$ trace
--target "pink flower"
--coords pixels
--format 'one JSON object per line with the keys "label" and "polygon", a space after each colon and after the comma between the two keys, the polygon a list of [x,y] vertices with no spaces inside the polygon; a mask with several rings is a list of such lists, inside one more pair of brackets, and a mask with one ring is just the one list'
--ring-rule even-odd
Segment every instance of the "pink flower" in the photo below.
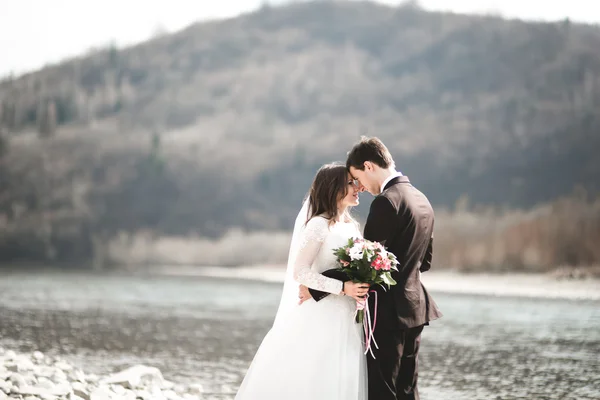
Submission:
{"label": "pink flower", "polygon": [[350,264],[349,262],[344,260],[340,260],[341,264],[345,267],[349,266]]}
{"label": "pink flower", "polygon": [[391,269],[391,260],[387,257],[383,259],[382,264],[383,264],[382,269],[386,271],[392,270]]}
{"label": "pink flower", "polygon": [[377,256],[373,261],[371,264],[372,267],[377,270],[380,270],[384,268],[384,260],[380,257],[382,256]]}

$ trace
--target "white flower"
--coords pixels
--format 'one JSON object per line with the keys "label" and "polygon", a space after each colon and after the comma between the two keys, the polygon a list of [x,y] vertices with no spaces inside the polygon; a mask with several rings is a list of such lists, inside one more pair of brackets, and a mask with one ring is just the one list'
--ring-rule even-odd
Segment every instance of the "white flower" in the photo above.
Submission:
{"label": "white flower", "polygon": [[351,249],[350,248],[349,255],[352,260],[360,260],[363,256],[363,246],[359,244],[355,244]]}

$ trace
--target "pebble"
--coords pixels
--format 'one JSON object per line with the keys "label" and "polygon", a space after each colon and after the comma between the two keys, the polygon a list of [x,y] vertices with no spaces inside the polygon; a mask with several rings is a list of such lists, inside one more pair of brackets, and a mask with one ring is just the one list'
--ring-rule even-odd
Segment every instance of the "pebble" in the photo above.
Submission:
{"label": "pebble", "polygon": [[12,385],[10,381],[8,381],[0,380],[0,392],[2,392],[6,394],[9,394],[11,391]]}

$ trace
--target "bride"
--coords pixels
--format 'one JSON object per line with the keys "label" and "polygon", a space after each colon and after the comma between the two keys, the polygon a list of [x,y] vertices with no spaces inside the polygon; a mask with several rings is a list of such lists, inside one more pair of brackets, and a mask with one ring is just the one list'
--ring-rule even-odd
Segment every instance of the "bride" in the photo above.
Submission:
{"label": "bride", "polygon": [[[359,188],[347,171],[344,165],[328,164],[320,168],[314,179],[307,199],[297,217],[289,253],[287,273],[279,309],[272,327],[265,337],[236,395],[236,400],[367,400],[366,358],[363,353],[363,335],[360,325],[354,322],[355,302],[367,293],[368,285],[341,281],[319,275],[323,271],[337,267],[333,249],[346,245],[348,238],[361,236],[357,222],[350,217],[349,208],[358,204]],[[298,288],[300,284],[336,295],[327,297],[317,303],[311,299],[298,305]]]}

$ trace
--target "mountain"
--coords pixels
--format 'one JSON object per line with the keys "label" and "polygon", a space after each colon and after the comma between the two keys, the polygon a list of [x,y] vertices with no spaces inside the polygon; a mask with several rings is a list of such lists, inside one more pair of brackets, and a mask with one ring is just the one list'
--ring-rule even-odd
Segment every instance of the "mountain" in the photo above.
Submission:
{"label": "mountain", "polygon": [[124,49],[110,47],[0,83],[0,116],[7,145],[0,172],[0,211],[11,226],[22,225],[14,210],[17,203],[34,227],[41,215],[92,222],[88,229],[105,234],[146,229],[162,234],[189,234],[217,237],[234,226],[256,231],[287,228],[319,164],[345,158],[346,151],[361,134],[378,136],[390,147],[399,168],[439,207],[453,207],[457,200],[468,198],[470,203],[510,208],[528,208],[582,188],[594,195],[599,193],[600,101],[600,27],[569,22],[537,23],[493,17],[427,12],[411,4],[395,8],[368,2],[323,1],[264,8],[237,18],[195,24],[182,31]]}

